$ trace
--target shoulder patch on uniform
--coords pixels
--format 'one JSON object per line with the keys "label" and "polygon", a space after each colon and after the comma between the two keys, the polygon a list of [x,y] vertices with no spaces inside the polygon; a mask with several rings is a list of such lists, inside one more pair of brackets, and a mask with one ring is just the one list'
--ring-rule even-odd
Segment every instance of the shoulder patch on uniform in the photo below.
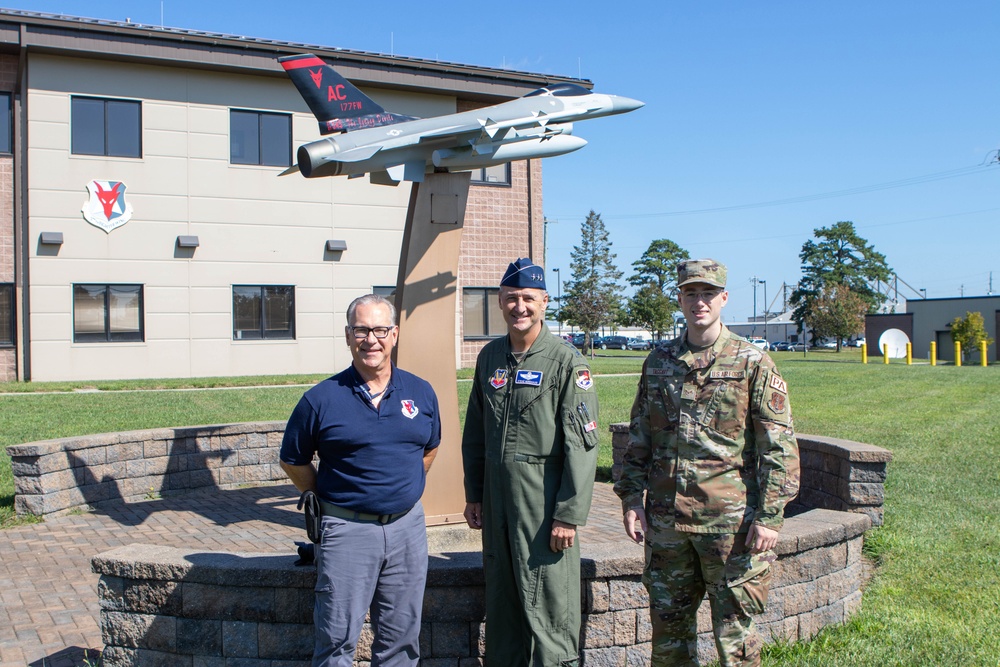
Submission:
{"label": "shoulder patch on uniform", "polygon": [[771,394],[770,399],[767,404],[771,411],[777,415],[783,414],[786,410],[787,403],[785,394],[776,391]]}
{"label": "shoulder patch on uniform", "polygon": [[746,378],[746,370],[712,370],[710,373],[710,379],[742,379]]}
{"label": "shoulder patch on uniform", "polygon": [[771,374],[769,384],[769,386],[777,391],[787,394],[787,385],[785,381],[779,376],[775,374]]}
{"label": "shoulder patch on uniform", "polygon": [[590,370],[585,368],[581,368],[576,371],[576,376],[575,383],[577,387],[588,391],[593,385],[593,381]]}

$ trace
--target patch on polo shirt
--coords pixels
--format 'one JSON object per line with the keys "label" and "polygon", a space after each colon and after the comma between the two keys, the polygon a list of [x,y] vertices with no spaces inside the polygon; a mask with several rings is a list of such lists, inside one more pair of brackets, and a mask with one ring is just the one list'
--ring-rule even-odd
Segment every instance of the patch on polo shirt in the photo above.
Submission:
{"label": "patch on polo shirt", "polygon": [[543,373],[539,371],[523,370],[516,371],[515,384],[534,386],[540,386],[542,381]]}
{"label": "patch on polo shirt", "polygon": [[405,400],[401,400],[402,410],[402,414],[408,418],[413,419],[419,412],[419,410],[415,404],[413,400],[407,400],[403,399]]}

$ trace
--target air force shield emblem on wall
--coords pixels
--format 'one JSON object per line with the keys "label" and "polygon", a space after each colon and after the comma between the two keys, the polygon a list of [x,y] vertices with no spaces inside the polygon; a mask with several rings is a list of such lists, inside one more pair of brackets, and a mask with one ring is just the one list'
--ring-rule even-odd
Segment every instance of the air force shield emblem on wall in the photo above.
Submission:
{"label": "air force shield emblem on wall", "polygon": [[89,223],[102,229],[107,233],[125,224],[131,219],[133,211],[131,205],[125,202],[125,183],[118,181],[104,181],[94,180],[87,184],[87,188],[90,193],[90,198],[81,209],[84,217]]}

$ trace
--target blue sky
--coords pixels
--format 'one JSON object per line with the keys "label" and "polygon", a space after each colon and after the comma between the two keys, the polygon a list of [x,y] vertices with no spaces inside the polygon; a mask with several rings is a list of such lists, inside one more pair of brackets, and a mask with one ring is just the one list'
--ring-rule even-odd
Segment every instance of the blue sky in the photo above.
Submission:
{"label": "blue sky", "polygon": [[[591,209],[601,213],[625,275],[653,238],[670,238],[696,257],[714,257],[730,266],[730,300],[724,319],[743,319],[753,312],[753,276],[767,282],[769,300],[802,275],[798,254],[815,229],[848,219],[885,257],[902,280],[931,297],[987,294],[993,272],[994,292],[1000,291],[1000,84],[999,4],[993,0],[962,1],[730,2],[549,3],[387,2],[378,3],[151,0],[104,3],[49,0],[8,4],[12,8],[155,24],[168,26],[589,78],[597,90],[641,99],[647,106],[627,115],[578,123],[574,132],[591,143],[578,153],[544,160],[544,208],[547,219],[547,265],[569,278],[569,254],[579,239],[580,224]],[[918,297],[900,282],[900,297]],[[758,312],[763,310],[763,287],[758,287]]]}

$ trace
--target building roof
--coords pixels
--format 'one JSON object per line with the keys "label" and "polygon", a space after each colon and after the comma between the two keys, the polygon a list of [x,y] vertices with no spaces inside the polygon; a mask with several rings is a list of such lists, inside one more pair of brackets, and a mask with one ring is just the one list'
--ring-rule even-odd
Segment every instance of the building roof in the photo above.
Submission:
{"label": "building roof", "polygon": [[520,96],[537,88],[560,82],[570,82],[592,88],[592,82],[585,79],[463,64],[323,46],[110,20],[0,8],[0,52],[45,53],[217,70],[243,71],[256,74],[285,75],[276,60],[279,56],[312,52],[333,65],[346,77],[364,86],[400,88],[423,92],[450,93],[463,98],[487,102]]}

